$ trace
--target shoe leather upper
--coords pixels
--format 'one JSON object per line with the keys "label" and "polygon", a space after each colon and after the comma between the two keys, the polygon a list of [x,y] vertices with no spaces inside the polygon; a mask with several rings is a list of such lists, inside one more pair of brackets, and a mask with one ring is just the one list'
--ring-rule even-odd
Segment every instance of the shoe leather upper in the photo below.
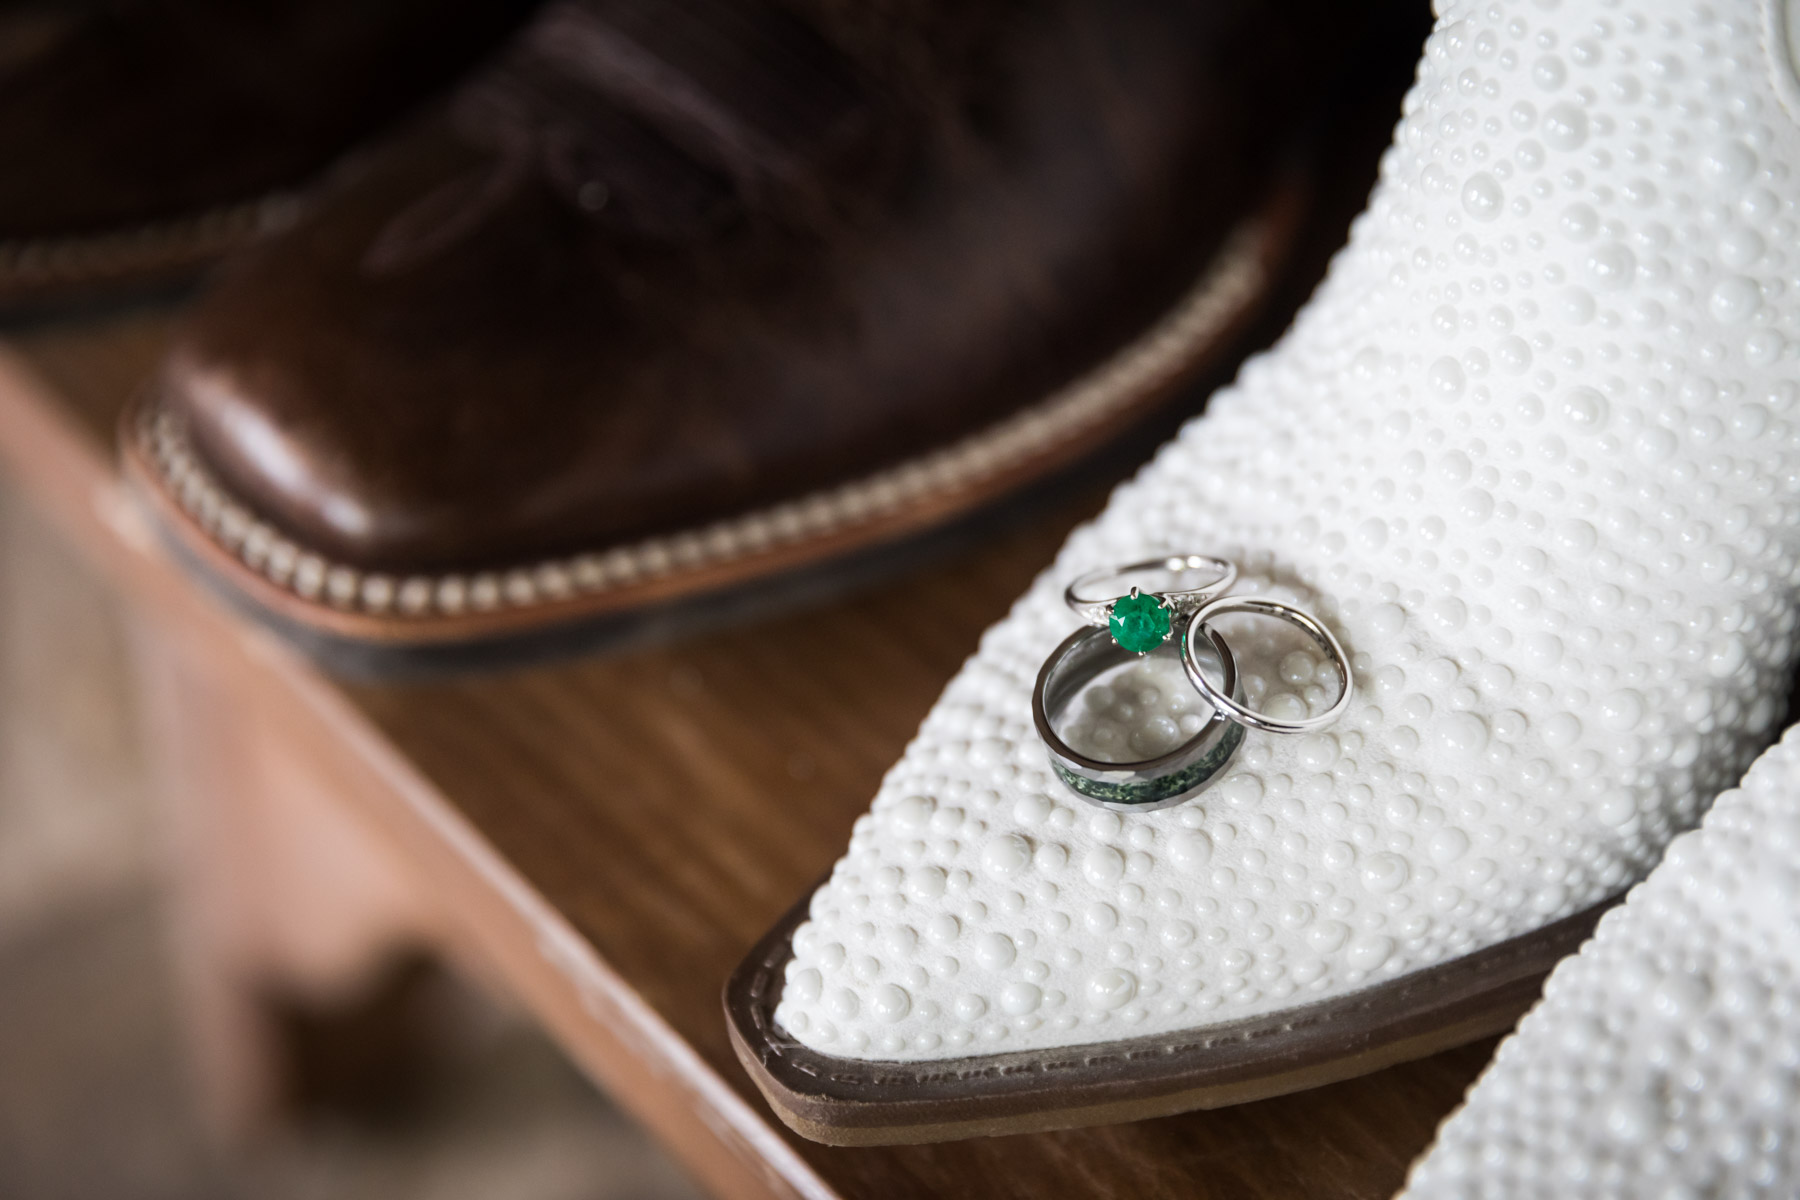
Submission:
{"label": "shoe leather upper", "polygon": [[533,8],[532,0],[459,0],[454,5],[418,0],[115,0],[69,20],[40,46],[1,65],[0,69],[0,241],[99,233],[251,200],[307,182],[354,142],[452,82],[486,53]]}
{"label": "shoe leather upper", "polygon": [[1131,339],[1191,284],[1230,228],[1262,198],[1272,165],[1336,61],[1335,37],[1357,19],[1342,6],[1140,0],[869,6],[829,2],[588,0],[546,8],[498,63],[436,116],[366,156],[295,229],[251,255],[221,281],[179,341],[163,375],[164,402],[227,488],[312,551],[355,565],[401,571],[505,565],[685,528],[861,475],[974,430],[1045,394]]}

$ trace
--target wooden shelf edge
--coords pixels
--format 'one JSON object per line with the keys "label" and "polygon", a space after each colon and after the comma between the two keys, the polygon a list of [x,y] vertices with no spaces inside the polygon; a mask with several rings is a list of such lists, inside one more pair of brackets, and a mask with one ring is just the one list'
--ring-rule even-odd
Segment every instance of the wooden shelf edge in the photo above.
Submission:
{"label": "wooden shelf edge", "polygon": [[0,342],[0,467],[17,492],[78,548],[100,575],[130,599],[132,606],[212,657],[225,657],[232,675],[275,713],[365,781],[355,798],[398,853],[427,880],[451,927],[608,1093],[654,1132],[710,1189],[723,1196],[827,1199],[838,1195],[758,1110],[692,1048],[498,852],[335,686],[271,634],[244,621],[186,578],[167,557],[116,469],[114,453],[68,415],[51,388],[16,350]]}

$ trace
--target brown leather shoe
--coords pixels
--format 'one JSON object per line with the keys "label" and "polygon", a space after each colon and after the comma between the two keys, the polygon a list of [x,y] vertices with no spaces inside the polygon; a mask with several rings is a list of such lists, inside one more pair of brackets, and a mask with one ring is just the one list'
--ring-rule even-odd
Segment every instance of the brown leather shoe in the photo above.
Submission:
{"label": "brown leather shoe", "polygon": [[202,305],[127,427],[128,460],[185,554],[288,630],[365,646],[442,649],[633,614],[895,543],[968,512],[1089,452],[1222,357],[1269,287],[1298,221],[1295,194],[1280,166],[1364,14],[1339,0],[1040,0],[1029,2],[786,0],[580,0],[540,12],[501,62],[437,118],[385,148],[289,231],[240,261]]}
{"label": "brown leather shoe", "polygon": [[265,230],[291,211],[291,192],[354,143],[463,74],[536,6],[530,0],[166,0],[117,0],[84,8],[14,3],[0,17],[0,212],[0,310],[179,277]]}

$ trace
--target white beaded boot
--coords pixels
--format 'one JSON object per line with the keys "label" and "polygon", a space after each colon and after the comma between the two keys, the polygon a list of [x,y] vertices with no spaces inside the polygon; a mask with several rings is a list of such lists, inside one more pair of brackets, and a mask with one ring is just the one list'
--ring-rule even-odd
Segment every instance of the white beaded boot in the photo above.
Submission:
{"label": "white beaded boot", "polygon": [[1676,839],[1659,867],[1601,922],[1595,939],[1551,974],[1542,1003],[1525,1018],[1413,1171],[1406,1196],[1414,1200],[1564,1197],[1790,1197],[1800,1193],[1800,732],[1792,732],[1754,764],[1740,787],[1721,796],[1699,830]]}
{"label": "white beaded boot", "polygon": [[[1772,737],[1794,663],[1800,511],[1800,126],[1786,105],[1800,95],[1781,12],[1742,3],[1470,2],[1445,4],[1370,204],[1320,290],[1279,347],[1256,360],[1070,543],[946,689],[801,920],[777,930],[743,968],[728,998],[740,1055],[786,1121],[824,1141],[917,1140],[1149,1115],[1307,1087],[1505,1027],[1532,999],[1539,979]],[[1326,618],[1355,661],[1355,704],[1331,731],[1299,738],[1250,733],[1228,776],[1184,806],[1126,817],[1090,806],[1054,779],[1031,723],[1032,681],[1046,655],[1078,624],[1059,594],[1079,571],[1171,551],[1218,553],[1241,564],[1244,590],[1290,598]],[[1300,668],[1291,681],[1251,692],[1265,711],[1330,701]]]}

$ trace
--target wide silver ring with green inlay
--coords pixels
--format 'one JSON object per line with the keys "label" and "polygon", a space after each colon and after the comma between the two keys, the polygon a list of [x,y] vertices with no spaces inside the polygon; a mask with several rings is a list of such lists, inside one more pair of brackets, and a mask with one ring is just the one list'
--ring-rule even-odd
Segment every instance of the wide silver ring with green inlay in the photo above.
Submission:
{"label": "wide silver ring with green inlay", "polygon": [[[1070,635],[1048,657],[1038,675],[1033,694],[1033,716],[1038,734],[1047,748],[1053,770],[1062,782],[1088,802],[1120,812],[1152,811],[1181,803],[1200,793],[1222,773],[1243,741],[1245,729],[1213,708],[1201,728],[1175,749],[1151,759],[1117,762],[1091,757],[1071,747],[1057,731],[1058,722],[1086,687],[1112,668],[1138,661],[1141,656],[1119,645],[1106,628],[1085,628]],[[1214,633],[1192,651],[1186,638],[1177,641],[1182,659],[1195,652],[1208,659],[1208,669],[1218,671],[1226,689],[1236,694],[1239,670],[1224,637]]]}
{"label": "wide silver ring with green inlay", "polygon": [[1064,599],[1069,608],[1089,624],[1109,628],[1122,647],[1145,654],[1181,628],[1187,617],[1214,598],[1227,592],[1235,582],[1239,571],[1229,560],[1201,554],[1172,554],[1115,567],[1098,568],[1081,574],[1065,588]]}

